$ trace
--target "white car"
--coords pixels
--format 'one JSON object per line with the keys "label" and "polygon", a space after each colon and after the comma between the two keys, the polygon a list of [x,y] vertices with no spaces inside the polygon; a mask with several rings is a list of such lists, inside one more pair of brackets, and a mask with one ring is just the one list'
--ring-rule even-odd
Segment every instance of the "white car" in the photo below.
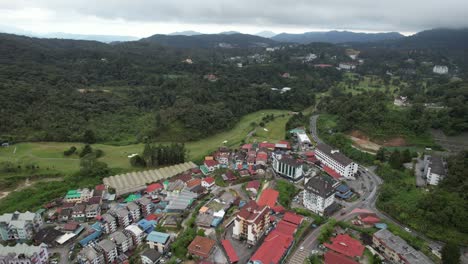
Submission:
{"label": "white car", "polygon": [[405,227],[404,230],[410,233],[411,233],[411,230],[407,227]]}
{"label": "white car", "polygon": [[304,246],[301,246],[299,250],[302,251],[304,250]]}

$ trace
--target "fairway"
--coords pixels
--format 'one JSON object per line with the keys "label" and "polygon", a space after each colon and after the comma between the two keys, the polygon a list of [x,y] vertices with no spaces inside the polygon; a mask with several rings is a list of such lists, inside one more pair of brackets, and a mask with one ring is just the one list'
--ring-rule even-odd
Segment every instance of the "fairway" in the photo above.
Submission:
{"label": "fairway", "polygon": [[[39,170],[35,173],[57,173],[70,174],[79,170],[79,158],[76,154],[69,157],[64,157],[63,152],[72,146],[77,147],[79,151],[83,146],[83,143],[43,142],[17,143],[9,147],[0,148],[0,162],[7,161],[20,164],[24,166],[28,164],[35,164],[39,166]],[[237,147],[252,129],[251,122],[260,123],[262,118],[266,115],[273,114],[276,116],[285,114],[285,117],[279,117],[265,125],[269,132],[262,131],[258,133],[257,139],[260,141],[268,140],[273,141],[277,141],[284,138],[284,128],[285,124],[289,118],[288,111],[284,110],[262,110],[242,117],[240,121],[231,130],[217,134],[201,140],[185,143],[189,153],[189,159],[193,161],[198,161],[202,160],[204,156],[215,150],[225,142],[224,146]],[[104,151],[104,155],[100,160],[107,163],[111,168],[132,169],[129,163],[128,155],[135,153],[140,153],[143,149],[143,144],[137,144],[122,146],[117,146],[98,144],[92,144],[93,149],[100,149]]]}

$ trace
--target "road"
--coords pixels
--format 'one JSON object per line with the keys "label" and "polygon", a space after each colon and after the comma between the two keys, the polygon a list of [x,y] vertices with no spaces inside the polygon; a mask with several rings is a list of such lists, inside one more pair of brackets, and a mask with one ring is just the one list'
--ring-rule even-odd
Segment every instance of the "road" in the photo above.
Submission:
{"label": "road", "polygon": [[[352,203],[344,202],[339,202],[345,207],[330,217],[340,221],[344,221],[352,219],[355,215],[352,211],[357,208],[370,210],[374,212],[382,219],[384,219],[404,229],[407,227],[403,225],[377,209],[375,204],[378,196],[378,188],[384,182],[379,176],[374,173],[375,168],[373,167],[367,168],[360,165],[359,168],[361,175],[357,180],[362,181],[362,184],[366,187],[358,200]],[[317,239],[323,226],[323,225],[310,232],[306,237],[298,246],[287,261],[290,264],[303,264],[305,260],[309,255],[312,250],[316,248],[319,244]],[[317,120],[319,115],[313,115],[310,119],[310,133],[313,139],[318,143],[322,143],[318,136],[317,129]],[[418,236],[426,241],[429,245],[442,246],[440,242],[431,240],[419,233],[412,231],[412,235]],[[303,251],[299,249],[303,247]],[[343,214],[342,212],[347,212]]]}

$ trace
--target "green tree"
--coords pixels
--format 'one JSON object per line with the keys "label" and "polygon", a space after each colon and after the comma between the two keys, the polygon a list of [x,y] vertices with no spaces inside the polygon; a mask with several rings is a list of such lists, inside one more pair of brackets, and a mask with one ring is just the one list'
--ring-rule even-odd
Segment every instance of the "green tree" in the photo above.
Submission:
{"label": "green tree", "polygon": [[409,149],[405,149],[402,153],[402,162],[407,163],[412,161],[412,157],[411,153]]}
{"label": "green tree", "polygon": [[402,160],[401,156],[400,151],[396,150],[394,150],[390,156],[389,161],[389,163],[393,169],[398,169],[398,170],[402,168]]}
{"label": "green tree", "polygon": [[144,159],[138,155],[136,155],[131,158],[130,157],[130,162],[131,166],[136,167],[145,167],[146,165],[146,163]]}
{"label": "green tree", "polygon": [[89,154],[93,152],[92,147],[88,144],[86,144],[80,152],[79,157],[82,158],[88,154]]}
{"label": "green tree", "polygon": [[459,247],[454,243],[452,242],[447,242],[442,249],[441,253],[442,257],[442,263],[445,264],[457,264],[461,263],[460,258],[461,256]]}
{"label": "green tree", "polygon": [[92,130],[88,129],[89,130],[86,130],[83,136],[83,142],[87,143],[88,144],[94,144],[96,142],[96,138],[94,132]]}
{"label": "green tree", "polygon": [[386,158],[385,156],[386,152],[384,148],[381,147],[376,154],[376,160],[378,160],[382,162],[385,162]]}

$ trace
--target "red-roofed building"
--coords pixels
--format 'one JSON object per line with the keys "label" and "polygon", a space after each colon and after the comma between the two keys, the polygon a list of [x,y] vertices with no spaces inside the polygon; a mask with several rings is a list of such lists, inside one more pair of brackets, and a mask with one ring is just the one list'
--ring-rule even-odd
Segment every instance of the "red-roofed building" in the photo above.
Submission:
{"label": "red-roofed building", "polygon": [[276,146],[277,145],[273,143],[263,142],[264,143],[259,143],[259,148],[263,148],[271,150],[274,150]]}
{"label": "red-roofed building", "polygon": [[249,151],[250,151],[251,147],[252,149],[252,144],[244,144],[242,147],[242,149]]}
{"label": "red-roofed building", "polygon": [[247,164],[250,166],[255,164],[256,156],[257,154],[255,150],[250,150],[249,152],[248,150],[247,157]]}
{"label": "red-roofed building", "polygon": [[192,241],[188,247],[188,252],[193,255],[199,256],[201,258],[208,258],[212,252],[215,246],[216,242],[216,241],[206,237],[196,236],[194,240]]}
{"label": "red-roofed building", "polygon": [[266,165],[266,164],[268,160],[268,155],[267,153],[263,151],[259,151],[257,154],[256,158],[255,163],[259,165]]}
{"label": "red-roofed building", "polygon": [[160,215],[155,214],[152,214],[148,215],[145,219],[148,221],[156,221],[162,216]]}
{"label": "red-roofed building", "polygon": [[279,141],[276,145],[275,143],[275,148],[280,149],[291,149],[290,142],[286,140],[281,140],[283,141]]}
{"label": "red-roofed building", "polygon": [[290,212],[286,212],[283,218],[283,220],[294,224],[296,225],[300,225],[301,224],[303,220],[303,216]]}
{"label": "red-roofed building", "polygon": [[226,252],[228,257],[229,263],[237,263],[239,260],[238,256],[234,248],[229,240],[222,240],[221,243],[223,247]]}
{"label": "red-roofed building", "polygon": [[324,255],[324,264],[359,264],[359,263],[344,256],[335,252],[331,251],[327,251]]}
{"label": "red-roofed building", "polygon": [[265,205],[270,207],[274,207],[277,201],[278,195],[279,197],[279,192],[273,189],[268,188],[268,189],[263,190],[258,200],[258,203],[260,206],[264,206]]}
{"label": "red-roofed building", "polygon": [[160,191],[164,189],[164,186],[160,183],[155,183],[148,185],[145,191],[146,193],[151,194],[155,194]]}
{"label": "red-roofed building", "polygon": [[336,179],[340,179],[341,177],[341,175],[337,172],[331,168],[327,166],[324,165],[323,168],[325,172],[331,176]]}
{"label": "red-roofed building", "polygon": [[182,173],[184,174],[180,174],[173,177],[169,179],[170,182],[174,182],[178,180],[180,180],[185,183],[191,180],[192,179],[192,175],[188,173]]}
{"label": "red-roofed building", "polygon": [[267,236],[262,244],[250,259],[250,261],[258,261],[265,264],[275,264],[279,263],[285,255],[293,240],[292,236],[285,235],[282,233],[274,230]]}
{"label": "red-roofed building", "polygon": [[201,185],[206,188],[210,188],[215,185],[215,179],[212,177],[207,177],[202,180]]}
{"label": "red-roofed building", "polygon": [[229,171],[226,171],[226,173],[222,175],[223,180],[231,182],[235,181],[237,178],[237,177],[231,170],[227,170]]}
{"label": "red-roofed building", "polygon": [[326,68],[333,67],[333,65],[327,64],[315,64],[314,67],[321,68]]}
{"label": "red-roofed building", "polygon": [[364,247],[361,243],[361,242],[351,237],[347,234],[342,234],[335,237],[331,238],[331,244],[325,243],[324,242],[324,246],[332,250],[342,254],[349,257],[360,257],[362,256],[364,251]]}
{"label": "red-roofed building", "polygon": [[270,224],[269,206],[262,206],[258,205],[255,201],[251,200],[245,205],[241,209],[237,214],[234,220],[233,231],[233,237],[237,239],[245,238],[248,244],[255,245],[257,242],[263,235]]}
{"label": "red-roofed building", "polygon": [[279,205],[272,207],[272,209],[276,214],[280,213],[284,213],[285,212],[285,208],[283,206]]}
{"label": "red-roofed building", "polygon": [[296,231],[298,226],[292,223],[282,220],[277,224],[277,225],[275,230],[285,235],[293,236]]}
{"label": "red-roofed building", "polygon": [[107,189],[105,185],[104,184],[100,184],[100,185],[95,186],[95,190],[98,191],[105,191]]}
{"label": "red-roofed building", "polygon": [[367,216],[365,217],[364,217],[360,219],[364,224],[368,224],[373,225],[377,223],[381,222],[381,219],[377,217],[373,216]]}
{"label": "red-roofed building", "polygon": [[246,190],[251,192],[255,194],[256,195],[260,186],[260,182],[258,180],[255,180],[248,182],[246,186]]}
{"label": "red-roofed building", "polygon": [[210,171],[216,170],[215,169],[219,168],[219,162],[215,160],[206,160],[205,159],[204,164]]}
{"label": "red-roofed building", "polygon": [[194,179],[193,179],[189,181],[186,183],[187,187],[187,188],[191,189],[199,185],[201,185],[202,181],[201,179],[196,178]]}
{"label": "red-roofed building", "polygon": [[239,171],[239,175],[242,177],[245,177],[250,176],[250,172],[246,169],[243,169]]}

